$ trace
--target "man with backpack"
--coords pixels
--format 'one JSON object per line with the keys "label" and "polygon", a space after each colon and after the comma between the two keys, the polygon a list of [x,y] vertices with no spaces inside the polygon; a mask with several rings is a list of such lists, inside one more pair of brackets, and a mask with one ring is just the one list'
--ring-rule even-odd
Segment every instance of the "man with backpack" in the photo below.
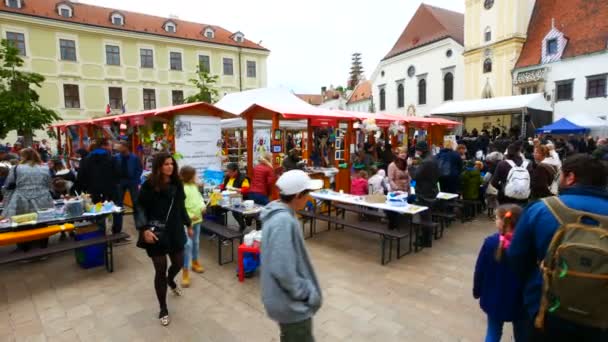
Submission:
{"label": "man with backpack", "polygon": [[507,254],[511,265],[525,280],[524,304],[530,321],[530,341],[608,341],[608,292],[606,288],[608,281],[608,167],[601,161],[588,155],[579,154],[570,157],[564,162],[560,179],[560,197],[549,197],[530,205],[520,219]]}
{"label": "man with backpack", "polygon": [[498,197],[498,203],[503,204],[510,203],[522,205],[527,204],[531,189],[531,185],[532,163],[526,160],[521,155],[521,145],[515,144],[509,145],[505,159],[498,164],[491,182],[492,186],[499,190]]}
{"label": "man with backpack", "polygon": [[443,150],[442,148],[436,157],[438,162],[439,170],[439,180],[441,191],[449,193],[459,193],[460,187],[459,176],[463,169],[463,162],[458,153],[453,150],[452,141],[446,141]]}

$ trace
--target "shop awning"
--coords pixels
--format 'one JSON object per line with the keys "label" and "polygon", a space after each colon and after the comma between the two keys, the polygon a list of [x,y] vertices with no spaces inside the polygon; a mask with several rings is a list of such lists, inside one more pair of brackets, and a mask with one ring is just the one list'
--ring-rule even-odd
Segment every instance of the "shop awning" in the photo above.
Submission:
{"label": "shop awning", "polygon": [[588,132],[589,130],[588,128],[582,127],[575,124],[564,118],[563,118],[553,123],[540,128],[536,130],[536,133],[541,134],[580,134]]}
{"label": "shop awning", "polygon": [[192,103],[147,110],[139,112],[108,116],[93,119],[70,121],[72,122],[62,122],[51,125],[51,127],[62,127],[88,125],[101,125],[114,122],[128,122],[134,126],[143,125],[143,120],[152,116],[167,117],[179,114],[200,115],[209,115],[219,117],[223,119],[234,118],[234,115],[215,106],[204,102],[195,102],[197,103]]}
{"label": "shop awning", "polygon": [[550,112],[554,111],[548,101],[546,101],[543,94],[529,94],[524,95],[501,97],[486,99],[458,101],[454,101],[446,103],[432,110],[430,115],[461,117],[513,113],[520,113],[526,109],[530,109]]}

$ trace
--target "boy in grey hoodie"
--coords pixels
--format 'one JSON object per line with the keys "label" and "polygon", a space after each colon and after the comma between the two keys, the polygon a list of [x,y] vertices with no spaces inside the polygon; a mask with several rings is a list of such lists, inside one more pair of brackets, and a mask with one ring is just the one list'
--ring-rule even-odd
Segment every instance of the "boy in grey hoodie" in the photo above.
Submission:
{"label": "boy in grey hoodie", "polygon": [[263,223],[262,249],[261,256],[262,263],[261,274],[262,301],[270,318],[279,324],[281,333],[281,342],[314,342],[312,331],[312,317],[321,306],[322,299],[321,290],[305,246],[299,222],[296,216],[296,210],[305,206],[308,191],[320,189],[323,185],[321,180],[311,180],[307,174],[300,170],[293,170],[283,174],[276,183],[280,191],[280,200],[267,205],[261,215]]}

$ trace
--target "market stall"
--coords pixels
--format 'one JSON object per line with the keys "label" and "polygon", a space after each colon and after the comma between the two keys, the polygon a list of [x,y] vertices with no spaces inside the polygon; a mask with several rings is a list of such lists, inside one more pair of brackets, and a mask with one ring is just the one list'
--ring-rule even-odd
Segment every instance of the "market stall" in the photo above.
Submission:
{"label": "market stall", "polygon": [[552,122],[553,110],[549,102],[544,99],[544,94],[529,94],[527,95],[511,96],[486,99],[458,101],[447,102],[431,111],[432,117],[444,117],[456,119],[464,123],[464,128],[470,132],[474,129],[479,131],[486,130],[490,131],[497,129],[506,133],[510,132],[519,136],[533,136],[536,129]]}
{"label": "market stall", "polygon": [[[281,121],[306,120],[307,124],[307,131],[303,143],[307,152],[308,173],[315,177],[322,177],[328,186],[335,173],[335,186],[345,191],[350,190],[350,176],[349,172],[352,137],[352,120],[351,116],[312,106],[294,95],[291,91],[284,89],[271,89],[265,88],[231,94],[224,97],[217,105],[221,109],[238,114],[247,122],[247,136],[254,136],[254,120],[271,120],[272,124],[270,144],[275,168],[280,169],[282,157],[285,152],[285,135],[280,131]],[[249,174],[252,170],[256,150],[254,146],[255,139],[247,139],[247,150],[255,153],[247,154],[247,168]],[[321,162],[321,167],[313,168],[313,161],[317,157]],[[339,127],[340,120],[347,124],[345,130]]]}
{"label": "market stall", "polygon": [[571,122],[579,126],[589,129],[589,134],[594,137],[604,138],[608,138],[608,121],[597,116],[592,114],[580,113],[572,115],[568,115],[567,119]]}

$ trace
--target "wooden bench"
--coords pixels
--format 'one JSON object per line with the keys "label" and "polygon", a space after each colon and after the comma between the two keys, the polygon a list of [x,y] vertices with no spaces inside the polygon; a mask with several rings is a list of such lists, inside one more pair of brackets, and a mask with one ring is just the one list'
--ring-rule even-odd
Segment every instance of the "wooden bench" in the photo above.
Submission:
{"label": "wooden bench", "polygon": [[21,261],[39,258],[68,251],[100,244],[105,244],[105,249],[104,258],[106,270],[109,272],[113,272],[114,268],[113,257],[113,243],[119,240],[124,239],[129,237],[129,235],[123,232],[117,234],[102,236],[90,239],[79,241],[67,241],[51,245],[47,248],[37,249],[22,253],[17,253],[5,256],[0,258],[0,265],[4,264],[8,264]]}
{"label": "wooden bench", "polygon": [[[201,224],[201,229],[206,232],[214,234],[217,236],[218,248],[218,262],[219,266],[230,263],[234,261],[234,240],[239,238],[239,242],[242,243],[244,234],[239,231],[237,227],[232,228],[210,221],[203,221]],[[222,247],[225,241],[230,241],[231,251],[230,260],[224,262],[222,255]]]}
{"label": "wooden bench", "polygon": [[[306,211],[301,211],[297,212],[303,217],[306,218],[310,225],[311,237],[316,230],[316,221],[319,220],[327,222],[328,224],[333,224],[337,227],[339,226],[354,229],[365,232],[379,235],[381,238],[381,264],[384,265],[392,260],[393,241],[397,240],[397,257],[398,259],[412,252],[412,227],[410,224],[410,231],[406,232],[399,230],[390,230],[386,227],[368,222],[360,223],[354,223],[348,222],[343,219]],[[405,253],[401,254],[401,240],[409,237],[409,248]],[[386,247],[388,241],[389,249],[388,258],[386,258]]]}

